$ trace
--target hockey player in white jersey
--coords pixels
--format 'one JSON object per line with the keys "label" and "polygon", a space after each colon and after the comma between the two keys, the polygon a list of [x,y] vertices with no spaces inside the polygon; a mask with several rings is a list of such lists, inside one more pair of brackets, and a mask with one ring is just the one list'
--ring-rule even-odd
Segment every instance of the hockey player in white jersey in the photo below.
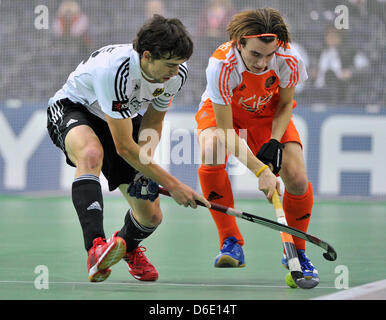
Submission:
{"label": "hockey player in white jersey", "polygon": [[[162,215],[158,193],[158,184],[167,188],[177,204],[197,208],[196,199],[210,206],[207,200],[159,166],[148,154],[141,152],[141,147],[149,141],[137,141],[141,131],[147,129],[155,130],[161,136],[163,119],[174,97],[185,83],[188,70],[185,62],[189,59],[193,51],[193,43],[183,24],[177,19],[167,19],[156,14],[139,31],[133,44],[123,44],[106,46],[92,53],[88,59],[81,62],[74,72],[70,74],[66,83],[49,101],[47,127],[52,141],[65,153],[67,164],[76,167],[75,179],[72,185],[72,200],[82,228],[85,248],[88,253],[87,262],[90,282],[104,281],[111,273],[110,267],[122,259],[128,263],[129,271],[136,279],[144,281],[154,281],[158,279],[158,272],[144,254],[145,248],[139,245],[141,241],[151,235],[162,221]],[[124,219],[124,226],[106,241],[103,226],[103,199],[99,178],[101,171],[107,179],[110,191],[119,188],[131,206]],[[138,113],[142,107],[146,110],[143,117]]]}

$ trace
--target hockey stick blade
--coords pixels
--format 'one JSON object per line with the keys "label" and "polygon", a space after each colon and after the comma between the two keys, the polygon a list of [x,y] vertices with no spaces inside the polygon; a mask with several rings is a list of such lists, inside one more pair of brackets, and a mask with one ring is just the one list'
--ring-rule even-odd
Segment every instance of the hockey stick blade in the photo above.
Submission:
{"label": "hockey stick blade", "polygon": [[287,260],[287,264],[285,267],[290,271],[292,279],[293,279],[297,286],[303,289],[311,289],[319,284],[319,278],[315,278],[305,277],[302,270],[295,245],[294,244],[292,235],[288,234],[289,233],[280,232],[282,242],[284,251],[286,255]]}
{"label": "hockey stick blade", "polygon": [[[337,257],[337,253],[331,245],[324,241],[312,235],[306,233],[302,231],[266,218],[257,216],[246,212],[244,212],[218,204],[211,202],[211,209],[230,215],[249,221],[255,223],[259,224],[274,230],[287,233],[297,237],[313,244],[320,247],[327,251],[323,255],[324,258],[329,261],[335,261]],[[163,195],[171,197],[170,193],[162,187],[159,188],[159,193]],[[199,201],[196,201],[197,205],[207,207]]]}
{"label": "hockey stick blade", "polygon": [[319,279],[316,278],[306,279],[301,271],[291,271],[291,274],[292,278],[298,287],[304,289],[311,289],[315,287],[319,284]]}

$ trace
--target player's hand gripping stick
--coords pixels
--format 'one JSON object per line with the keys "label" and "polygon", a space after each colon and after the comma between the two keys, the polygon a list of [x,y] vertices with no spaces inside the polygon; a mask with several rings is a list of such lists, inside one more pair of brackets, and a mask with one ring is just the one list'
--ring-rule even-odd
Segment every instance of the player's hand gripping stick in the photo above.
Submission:
{"label": "player's hand gripping stick", "polygon": [[131,183],[128,186],[127,193],[132,197],[133,197],[144,200],[149,200],[153,203],[155,201],[159,194],[159,187],[157,183],[150,179],[144,176],[142,173],[138,172]]}

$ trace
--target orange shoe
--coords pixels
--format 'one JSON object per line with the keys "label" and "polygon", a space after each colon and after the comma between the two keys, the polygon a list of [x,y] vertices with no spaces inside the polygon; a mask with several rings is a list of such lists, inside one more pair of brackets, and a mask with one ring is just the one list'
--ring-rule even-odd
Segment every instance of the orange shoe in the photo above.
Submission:
{"label": "orange shoe", "polygon": [[154,266],[151,263],[144,254],[147,248],[140,246],[132,251],[127,253],[123,258],[128,264],[129,269],[129,273],[136,279],[142,281],[156,281],[158,278],[158,273]]}
{"label": "orange shoe", "polygon": [[90,282],[99,282],[103,281],[109,277],[112,270],[108,268],[120,261],[126,252],[126,244],[123,238],[113,236],[107,242],[101,237],[94,239],[93,243],[93,247],[88,251],[88,258],[87,262]]}

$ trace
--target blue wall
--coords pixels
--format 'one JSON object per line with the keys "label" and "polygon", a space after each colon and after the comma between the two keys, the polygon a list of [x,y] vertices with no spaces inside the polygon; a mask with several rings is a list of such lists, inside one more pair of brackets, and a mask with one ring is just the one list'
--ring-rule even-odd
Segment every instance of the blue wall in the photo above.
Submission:
{"label": "blue wall", "polygon": [[[381,109],[370,112],[365,108],[310,106],[295,109],[294,118],[303,140],[308,176],[314,187],[315,195],[338,197],[344,198],[348,196],[375,197],[386,199],[386,173],[385,169],[386,155],[386,109]],[[60,151],[53,145],[46,132],[46,110],[44,104],[40,106],[25,105],[18,108],[8,108],[0,105],[0,193],[5,194],[25,192],[45,192],[69,190],[74,170],[67,166]],[[167,114],[160,151],[162,155],[158,159],[167,170],[194,188],[199,189],[197,175],[199,160],[197,141],[194,130],[195,125],[193,112],[178,112],[179,107],[175,107]],[[255,195],[254,191],[248,192],[257,187],[257,180],[248,172],[242,170],[242,174],[231,175],[236,196]]]}

